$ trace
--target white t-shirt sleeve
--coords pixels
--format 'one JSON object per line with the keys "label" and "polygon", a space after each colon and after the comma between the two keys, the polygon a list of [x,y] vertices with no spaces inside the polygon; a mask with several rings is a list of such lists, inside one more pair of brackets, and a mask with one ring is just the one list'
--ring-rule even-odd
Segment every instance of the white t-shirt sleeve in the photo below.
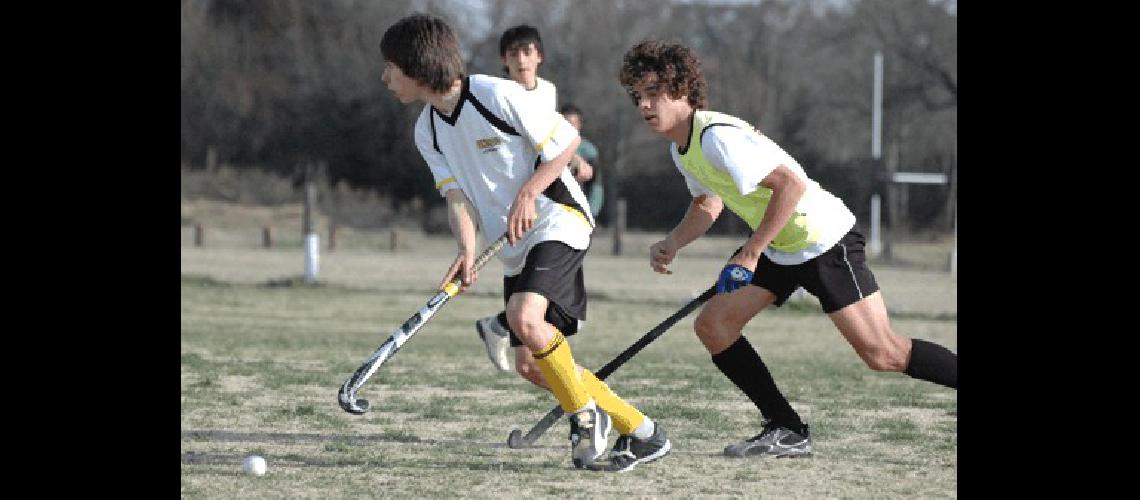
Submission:
{"label": "white t-shirt sleeve", "polygon": [[714,126],[705,130],[701,145],[705,156],[714,167],[726,171],[731,177],[741,195],[746,195],[754,191],[762,180],[779,166],[783,161],[784,154],[778,147],[773,151],[774,142],[761,140],[753,133],[734,126]]}
{"label": "white t-shirt sleeve", "polygon": [[452,189],[459,189],[459,186],[444,155],[435,149],[430,122],[432,110],[428,107],[426,112],[422,113],[416,123],[415,130],[415,142],[416,146],[432,174],[435,185],[442,197],[446,192]]}
{"label": "white t-shirt sleeve", "polygon": [[683,167],[678,153],[675,146],[670,146],[670,153],[676,169],[681,173],[688,189],[693,198],[699,198],[700,196],[709,195],[715,196],[715,193],[705,187],[698,181],[691,176]]}
{"label": "white t-shirt sleeve", "polygon": [[548,162],[562,153],[579,134],[577,130],[560,114],[553,108],[537,99],[518,86],[517,90],[499,93],[500,104],[504,111],[506,121],[510,124],[526,139],[530,142],[539,154],[543,163]]}

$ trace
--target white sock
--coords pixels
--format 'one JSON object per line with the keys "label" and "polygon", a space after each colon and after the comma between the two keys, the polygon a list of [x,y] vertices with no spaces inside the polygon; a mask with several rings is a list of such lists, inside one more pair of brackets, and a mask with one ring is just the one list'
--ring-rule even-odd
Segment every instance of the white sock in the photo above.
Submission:
{"label": "white sock", "polygon": [[587,403],[580,408],[570,413],[572,414],[580,412],[584,410],[589,409],[597,410],[598,408],[592,397]]}
{"label": "white sock", "polygon": [[655,428],[654,422],[646,415],[642,422],[632,433],[633,436],[639,439],[647,439],[651,437]]}

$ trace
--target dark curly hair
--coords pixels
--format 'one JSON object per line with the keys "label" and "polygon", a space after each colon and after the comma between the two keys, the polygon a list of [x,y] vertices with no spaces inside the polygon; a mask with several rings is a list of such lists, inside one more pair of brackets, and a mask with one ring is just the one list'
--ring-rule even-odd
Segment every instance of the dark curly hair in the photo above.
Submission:
{"label": "dark curly hair", "polygon": [[393,63],[405,74],[415,81],[437,92],[448,91],[454,81],[465,76],[465,65],[461,57],[456,34],[445,21],[437,17],[421,13],[415,13],[400,20],[388,28],[383,35],[380,46],[384,59]]}
{"label": "dark curly hair", "polygon": [[633,86],[643,84],[651,75],[655,75],[659,89],[675,99],[686,94],[688,102],[695,109],[703,109],[707,107],[706,83],[698,57],[691,49],[679,43],[663,43],[654,39],[649,39],[639,43],[625,53],[619,77],[621,83],[630,93]]}

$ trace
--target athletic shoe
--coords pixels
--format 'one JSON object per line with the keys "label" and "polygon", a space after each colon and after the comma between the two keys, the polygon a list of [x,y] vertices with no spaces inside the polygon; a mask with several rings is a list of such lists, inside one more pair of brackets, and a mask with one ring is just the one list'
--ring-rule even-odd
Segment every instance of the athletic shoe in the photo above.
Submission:
{"label": "athletic shoe", "polygon": [[[608,442],[608,437],[613,428],[611,417],[606,413],[604,409],[599,407],[598,412],[599,422],[602,430],[601,434],[603,442]],[[575,419],[570,419],[570,431],[571,437],[579,432]],[[606,455],[605,451],[594,460],[602,459]]]}
{"label": "athletic shoe", "polygon": [[570,415],[571,431],[570,438],[572,453],[572,461],[575,467],[582,468],[592,464],[602,455],[606,452],[606,441],[605,432],[609,418],[604,412],[594,408],[587,408]]}
{"label": "athletic shoe", "polygon": [[604,408],[599,408],[598,414],[600,425],[602,429],[601,435],[604,449],[606,443],[608,443],[608,437],[613,427],[611,417],[605,412]]}
{"label": "athletic shoe", "polygon": [[476,320],[476,327],[478,334],[485,344],[488,356],[493,364],[500,370],[506,372],[511,370],[507,354],[510,343],[509,332],[500,325],[497,319],[497,314]]}
{"label": "athletic shoe", "polygon": [[604,464],[600,463],[589,466],[590,471],[625,472],[633,469],[639,464],[656,460],[666,455],[671,449],[671,443],[661,425],[655,421],[653,434],[647,439],[640,439],[632,435],[620,435],[609,455],[609,462]]}
{"label": "athletic shoe", "polygon": [[777,426],[769,421],[764,421],[762,432],[747,440],[727,446],[724,450],[725,455],[733,457],[770,456],[783,458],[790,457],[810,456],[812,452],[810,433],[808,425],[804,425],[800,432],[797,432],[785,427]]}

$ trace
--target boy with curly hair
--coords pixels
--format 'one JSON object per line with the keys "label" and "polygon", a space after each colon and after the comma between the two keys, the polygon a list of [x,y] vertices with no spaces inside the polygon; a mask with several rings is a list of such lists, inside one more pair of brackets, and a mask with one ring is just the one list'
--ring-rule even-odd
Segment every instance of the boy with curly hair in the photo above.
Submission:
{"label": "boy with curly hair", "polygon": [[840,199],[809,178],[794,158],[744,120],[727,114],[707,110],[706,82],[696,53],[682,44],[645,40],[625,53],[619,77],[648,128],[670,141],[670,154],[694,199],[682,219],[666,238],[650,246],[650,268],[659,273],[669,274],[668,267],[680,250],[708,231],[725,206],[745,220],[754,233],[730,257],[717,278],[717,295],[708,301],[693,326],[718,369],[754,402],[763,420],[760,434],[726,447],[723,454],[734,457],[757,456],[793,457],[812,454],[810,430],[778,389],[769,370],[742,332],[744,325],[770,305],[780,306],[800,286],[820,299],[824,312],[871,370],[892,371],[957,389],[957,356],[943,346],[923,340],[898,336],[892,329],[883,297],[864,257],[864,237],[855,227],[855,217]]}

